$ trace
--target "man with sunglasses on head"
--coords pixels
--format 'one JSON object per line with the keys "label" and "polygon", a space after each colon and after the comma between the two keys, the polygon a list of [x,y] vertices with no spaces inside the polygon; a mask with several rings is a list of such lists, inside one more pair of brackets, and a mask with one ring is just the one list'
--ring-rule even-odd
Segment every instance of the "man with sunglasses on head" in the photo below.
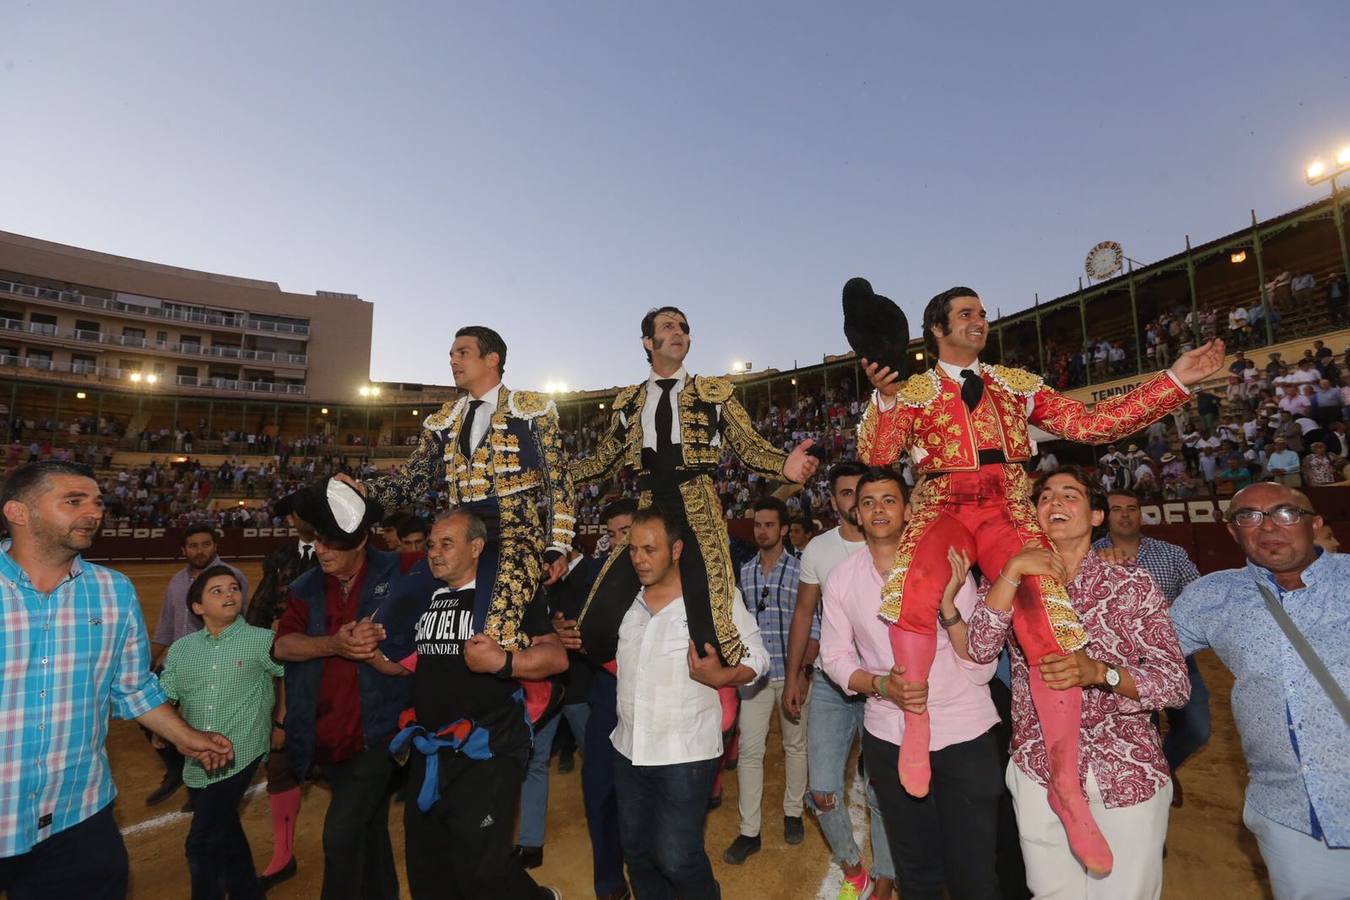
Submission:
{"label": "man with sunglasses on head", "polygon": [[[756,618],[770,661],[770,672],[740,689],[740,751],[737,772],[741,832],[724,853],[724,861],[737,866],[761,848],[761,801],[764,781],[763,762],[770,721],[778,709],[785,757],[784,842],[794,845],[804,840],[802,813],[807,781],[806,706],[799,717],[789,718],[780,706],[787,678],[788,641],[800,578],[800,561],[784,547],[789,522],[785,503],[776,497],[764,497],[753,504],[753,531],[757,554],[740,568],[740,582],[748,609]],[[806,651],[806,664],[814,664],[819,642],[819,617],[812,617]]]}
{"label": "man with sunglasses on head", "polygon": [[1350,579],[1350,556],[1322,551],[1313,540],[1323,521],[1301,490],[1263,481],[1235,494],[1228,511],[1228,529],[1248,560],[1244,567],[1211,573],[1191,583],[1172,606],[1172,617],[1184,655],[1211,647],[1235,677],[1231,701],[1248,768],[1244,823],[1256,836],[1276,900],[1344,898],[1350,881],[1350,711],[1344,694],[1350,681],[1350,607],[1344,590]]}

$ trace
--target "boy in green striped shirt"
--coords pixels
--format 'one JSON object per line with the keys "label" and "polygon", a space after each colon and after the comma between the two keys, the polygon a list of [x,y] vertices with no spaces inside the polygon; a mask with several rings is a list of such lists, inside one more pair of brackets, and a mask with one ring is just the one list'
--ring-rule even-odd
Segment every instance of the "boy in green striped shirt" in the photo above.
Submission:
{"label": "boy in green striped shirt", "polygon": [[274,678],[282,676],[283,668],[271,657],[273,631],[248,625],[241,616],[244,600],[236,573],[222,564],[208,568],[194,580],[186,599],[189,610],[201,617],[206,627],[172,643],[159,679],[169,698],[178,702],[181,714],[190,724],[229,736],[236,751],[230,766],[208,773],[196,760],[188,760],[182,775],[191,795],[193,821],[185,844],[193,899],[218,897],[222,886],[232,900],[258,900],[263,897],[245,833],[240,822],[238,807],[261,758],[269,751],[272,713],[275,701]]}

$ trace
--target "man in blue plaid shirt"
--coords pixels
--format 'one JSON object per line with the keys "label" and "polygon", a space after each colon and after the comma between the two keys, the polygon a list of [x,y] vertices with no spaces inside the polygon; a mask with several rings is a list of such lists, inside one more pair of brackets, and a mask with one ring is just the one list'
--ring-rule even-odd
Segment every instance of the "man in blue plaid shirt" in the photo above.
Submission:
{"label": "man in blue plaid shirt", "polygon": [[132,583],[118,572],[82,561],[79,553],[91,545],[102,523],[103,507],[98,486],[89,468],[63,461],[30,463],[15,470],[0,489],[0,508],[12,539],[0,543],[0,672],[5,673],[5,690],[0,693],[0,773],[0,889],[11,900],[126,897],[128,881],[128,857],[111,809],[115,793],[105,748],[109,714],[135,720],[211,770],[227,765],[234,751],[226,737],[193,729],[179,717],[149,669],[149,649],[144,621]]}
{"label": "man in blue plaid shirt", "polygon": [[[767,497],[753,503],[754,539],[758,553],[740,568],[740,584],[745,603],[757,621],[770,661],[770,673],[740,689],[740,752],[737,773],[739,796],[740,834],[724,853],[725,862],[738,865],[761,848],[761,807],[765,745],[772,715],[778,710],[785,754],[784,839],[787,844],[799,844],[804,836],[802,813],[808,775],[806,744],[807,708],[796,721],[782,711],[781,702],[787,678],[809,678],[802,673],[787,673],[788,640],[800,581],[800,560],[785,548],[789,522],[786,505],[775,497]],[[818,653],[819,616],[813,617],[805,657],[807,669]]]}
{"label": "man in blue plaid shirt", "polygon": [[[1147,570],[1171,606],[1186,586],[1199,577],[1198,569],[1183,548],[1171,543],[1141,535],[1142,520],[1138,495],[1126,489],[1108,491],[1108,536],[1094,542],[1094,549],[1113,548]],[[1165,709],[1169,727],[1163,739],[1163,752],[1173,773],[1174,790],[1172,804],[1179,807],[1183,802],[1182,788],[1174,773],[1186,760],[1209,741],[1211,730],[1211,716],[1208,690],[1193,657],[1187,657],[1187,666],[1191,684],[1191,695],[1186,705],[1179,709]]]}

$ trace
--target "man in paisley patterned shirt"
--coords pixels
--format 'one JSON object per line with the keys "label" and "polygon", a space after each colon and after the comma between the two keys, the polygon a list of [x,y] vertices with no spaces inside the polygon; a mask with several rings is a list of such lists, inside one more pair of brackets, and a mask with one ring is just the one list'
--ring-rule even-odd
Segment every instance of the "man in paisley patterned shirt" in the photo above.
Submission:
{"label": "man in paisley patterned shirt", "polygon": [[[567,571],[566,558],[575,534],[574,494],[560,434],[555,403],[544,394],[509,389],[501,383],[508,349],[498,332],[483,326],[468,326],[458,330],[449,355],[454,381],[468,396],[447,403],[425,420],[421,440],[406,465],[395,471],[370,478],[357,486],[388,509],[400,508],[444,488],[451,506],[466,507],[487,524],[488,542],[480,558],[477,583],[492,589],[477,592],[473,629],[495,638],[504,650],[527,647],[530,639],[518,628],[522,615],[541,584],[555,583]],[[547,500],[547,522],[540,520],[540,499]]]}
{"label": "man in paisley patterned shirt", "polygon": [[[890,623],[896,662],[912,681],[925,681],[935,654],[938,605],[948,573],[946,551],[949,546],[967,554],[986,573],[996,573],[1028,541],[1049,547],[1032,508],[1024,465],[1035,452],[1028,426],[1035,425],[1061,437],[1098,444],[1120,440],[1189,401],[1188,387],[1215,373],[1223,363],[1223,344],[1217,340],[1181,355],[1172,366],[1125,395],[1101,401],[1092,409],[1047,387],[1039,377],[1020,369],[980,364],[988,333],[987,316],[979,297],[968,287],[954,287],[932,298],[923,315],[924,343],[935,366],[901,383],[897,373],[864,359],[864,368],[876,390],[859,424],[858,455],[872,465],[887,466],[907,452],[921,476],[912,499],[912,517],[883,590],[880,615]],[[1051,791],[1075,853],[1088,871],[1103,875],[1112,869],[1111,850],[1093,820],[1077,778],[1078,732],[1083,700],[1079,688],[1053,692],[1036,673],[1030,683],[1034,707],[1052,750]],[[1032,659],[1081,649],[1087,640],[1062,583],[1050,578],[1030,577],[1020,587],[1013,627],[1024,651]],[[929,780],[929,715],[907,712],[900,759],[900,781],[914,797],[927,796]]]}
{"label": "man in paisley patterned shirt", "polygon": [[[625,466],[639,473],[642,507],[656,504],[679,513],[685,521],[684,550],[679,562],[691,634],[701,656],[704,644],[712,644],[725,664],[735,666],[745,652],[731,617],[736,578],[730,554],[729,539],[713,476],[728,444],[746,467],[765,476],[803,483],[815,472],[819,462],[807,452],[813,442],[807,439],[787,455],[757,434],[747,413],[734,396],[734,385],[726,379],[687,374],[683,364],[691,345],[688,317],[675,306],[650,310],[641,322],[642,344],[653,369],[647,381],[621,390],[614,402],[610,422],[592,457],[576,463],[571,476],[578,485],[608,477]],[[583,642],[592,660],[602,664],[614,657],[619,625],[640,587],[625,545],[614,548],[594,587],[580,620]]]}
{"label": "man in paisley patterned shirt", "polygon": [[[1164,595],[1143,567],[1112,565],[1091,551],[1092,533],[1103,524],[1107,502],[1101,488],[1077,466],[1070,466],[1041,477],[1033,489],[1038,523],[1051,542],[1051,549],[1030,542],[1005,564],[970,617],[966,638],[971,660],[984,663],[997,659],[1013,623],[1017,585],[1033,577],[1052,577],[1065,586],[1086,638],[1085,646],[1070,653],[1034,657],[1026,647],[1010,645],[1014,717],[1012,760],[1005,777],[1014,800],[1028,883],[1034,896],[1086,898],[1090,900],[1157,900],[1162,891],[1162,857],[1172,792],[1170,773],[1150,712],[1185,704],[1191,688]],[[1087,792],[1093,817],[1109,839],[1118,865],[1108,877],[1091,876],[1074,860],[1048,790],[1054,748],[1031,709],[1033,677],[1041,679],[1053,692],[1081,691],[1080,742],[1083,751],[1072,774],[1078,791]]]}

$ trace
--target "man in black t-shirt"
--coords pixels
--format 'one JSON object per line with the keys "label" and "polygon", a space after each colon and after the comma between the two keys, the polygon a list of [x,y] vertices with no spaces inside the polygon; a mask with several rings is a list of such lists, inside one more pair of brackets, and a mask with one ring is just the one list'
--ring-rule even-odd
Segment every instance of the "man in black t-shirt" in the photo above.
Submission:
{"label": "man in black t-shirt", "polygon": [[483,521],[466,510],[452,510],[438,517],[428,538],[427,557],[400,579],[383,611],[387,640],[381,644],[382,664],[412,673],[414,707],[404,716],[404,728],[391,748],[398,755],[410,756],[410,790],[416,793],[405,806],[406,860],[410,890],[413,898],[494,898],[505,900],[537,900],[561,897],[555,889],[537,886],[512,854],[513,825],[531,740],[521,679],[539,681],[567,668],[567,656],[550,623],[542,594],[529,606],[521,625],[534,639],[528,648],[510,653],[484,634],[473,632],[475,573],[487,534]]}

